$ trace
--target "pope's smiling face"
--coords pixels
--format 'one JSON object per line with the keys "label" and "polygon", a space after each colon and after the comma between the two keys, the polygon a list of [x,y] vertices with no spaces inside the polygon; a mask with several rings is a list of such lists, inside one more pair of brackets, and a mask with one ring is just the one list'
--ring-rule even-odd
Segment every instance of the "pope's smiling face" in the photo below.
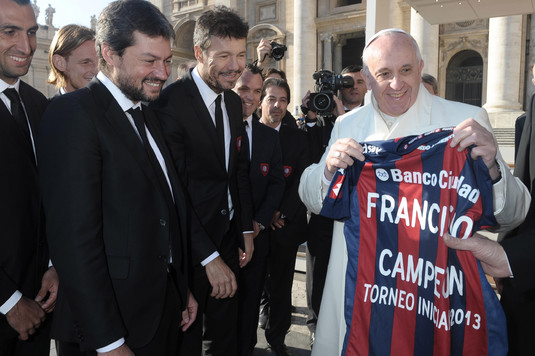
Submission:
{"label": "pope's smiling face", "polygon": [[380,37],[370,44],[366,50],[369,51],[367,60],[368,72],[366,76],[367,86],[371,89],[381,111],[390,116],[399,116],[406,112],[415,102],[418,95],[421,79],[421,75],[423,67],[423,60],[418,60],[415,49],[411,40],[408,36],[400,33],[395,33]]}

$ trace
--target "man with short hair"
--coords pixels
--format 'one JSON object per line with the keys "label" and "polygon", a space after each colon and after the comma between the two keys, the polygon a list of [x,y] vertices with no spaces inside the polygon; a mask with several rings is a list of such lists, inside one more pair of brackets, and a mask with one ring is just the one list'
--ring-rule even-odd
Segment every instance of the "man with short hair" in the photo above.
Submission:
{"label": "man with short hair", "polygon": [[[245,266],[252,258],[254,245],[253,213],[248,176],[248,160],[244,153],[242,106],[239,96],[232,91],[246,64],[246,42],[249,26],[234,12],[225,6],[219,6],[202,14],[196,21],[193,38],[197,66],[180,79],[167,87],[155,106],[164,129],[164,133],[179,174],[185,184],[197,220],[191,223],[191,255],[193,267],[192,291],[199,304],[200,317],[185,336],[181,351],[185,355],[201,355],[204,340],[205,355],[237,355],[238,302],[235,296],[237,289],[237,277],[240,265]],[[244,249],[241,262],[237,257],[240,243]]]}
{"label": "man with short hair", "polygon": [[239,94],[242,102],[243,117],[247,139],[243,141],[249,145],[243,149],[248,149],[250,161],[249,177],[251,184],[251,192],[254,210],[254,224],[259,233],[254,240],[254,254],[250,262],[240,270],[239,279],[239,313],[238,336],[238,355],[252,355],[257,341],[257,326],[259,315],[260,296],[264,285],[267,257],[269,250],[269,229],[273,215],[278,207],[284,191],[284,182],[281,151],[278,134],[275,130],[259,122],[259,119],[255,112],[260,103],[263,81],[261,69],[252,64],[248,64],[236,84],[234,91]]}
{"label": "man with short hair", "polygon": [[340,98],[344,107],[345,112],[347,112],[362,105],[364,100],[364,97],[367,91],[366,84],[362,73],[361,72],[362,67],[359,65],[349,65],[342,70],[340,74],[345,77],[351,77],[354,83],[352,87],[340,89]]}
{"label": "man with short hair", "polygon": [[[527,212],[529,204],[529,193],[523,184],[512,176],[507,166],[499,154],[486,111],[481,108],[442,99],[427,92],[421,83],[423,63],[416,41],[406,32],[396,29],[388,29],[379,32],[367,44],[363,53],[364,71],[368,89],[372,90],[372,102],[358,110],[350,112],[338,119],[333,130],[330,144],[320,162],[309,167],[303,174],[300,186],[300,195],[307,206],[314,213],[320,213],[330,181],[337,170],[347,168],[352,165],[355,159],[364,160],[363,148],[358,142],[389,139],[427,132],[442,127],[456,126],[451,145],[461,150],[473,145],[471,156],[475,159],[482,159],[487,167],[493,183],[494,201],[494,215],[501,229],[510,229],[521,223]],[[347,262],[347,247],[345,242],[344,223],[335,221],[332,249],[313,351],[313,355],[333,355],[340,354],[346,342],[346,320],[344,314],[345,299],[344,284]]]}
{"label": "man with short hair", "polygon": [[269,78],[264,82],[262,90],[261,115],[261,123],[278,131],[282,154],[283,175],[285,180],[285,187],[283,197],[272,219],[269,239],[270,243],[270,252],[268,258],[268,279],[266,285],[270,303],[267,327],[265,333],[266,339],[277,356],[285,356],[290,354],[285,344],[285,337],[291,325],[291,295],[296,255],[299,245],[306,240],[306,209],[298,195],[299,180],[303,171],[310,163],[306,134],[301,130],[285,125],[282,121],[290,101],[290,89],[288,83],[282,79]]}
{"label": "man with short hair", "polygon": [[178,349],[180,331],[188,328],[196,317],[196,303],[188,291],[187,205],[181,182],[175,170],[156,116],[144,103],[157,99],[170,73],[171,47],[174,31],[164,15],[150,2],[142,0],[119,0],[108,4],[99,17],[96,41],[100,72],[86,87],[58,97],[51,102],[43,118],[38,145],[40,176],[51,256],[62,281],[51,333],[58,342],[57,355],[174,355]]}
{"label": "man with short hair", "polygon": [[[54,267],[48,268],[48,254],[44,231],[41,196],[38,184],[38,176],[34,145],[40,120],[48,102],[41,93],[19,79],[28,72],[36,47],[36,34],[38,27],[32,7],[29,0],[0,0],[0,163],[2,167],[0,178],[0,228],[2,232],[0,236],[0,355],[48,355],[50,348],[49,328],[47,314],[54,309],[57,294],[58,280]],[[50,297],[44,299],[48,292]]]}
{"label": "man with short hair", "polygon": [[48,56],[49,62],[51,68],[47,82],[50,84],[55,85],[58,90],[57,95],[61,95],[81,88],[87,85],[97,73],[97,57],[95,47],[95,34],[93,30],[79,25],[71,24],[63,27],[56,33],[51,43]]}
{"label": "man with short hair", "polygon": [[433,95],[438,95],[438,85],[437,81],[435,77],[429,74],[423,72],[422,77],[422,83],[428,92],[432,94]]}
{"label": "man with short hair", "polygon": [[[311,212],[307,227],[307,251],[306,258],[307,268],[306,281],[307,303],[308,309],[307,324],[310,334],[310,344],[314,344],[317,320],[319,313],[330,255],[332,240],[333,220]],[[339,98],[334,98],[336,105],[333,115],[327,115],[318,120],[316,113],[309,111],[305,120],[307,133],[312,160],[315,163],[319,162],[329,142],[331,134],[337,115],[341,115],[363,105],[364,96],[367,90],[362,72],[362,65],[350,65],[341,70],[341,75],[351,77],[354,83],[352,87],[339,89]]]}

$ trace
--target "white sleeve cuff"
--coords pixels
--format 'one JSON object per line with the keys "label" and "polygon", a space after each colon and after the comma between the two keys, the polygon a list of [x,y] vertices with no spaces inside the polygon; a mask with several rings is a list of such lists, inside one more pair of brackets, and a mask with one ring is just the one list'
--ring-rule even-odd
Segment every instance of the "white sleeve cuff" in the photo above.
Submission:
{"label": "white sleeve cuff", "polygon": [[328,180],[325,175],[325,171],[323,171],[322,176],[322,183],[326,185],[328,188],[330,185],[332,180]]}
{"label": "white sleeve cuff", "polygon": [[506,200],[505,193],[506,188],[505,185],[505,179],[504,175],[505,170],[510,168],[505,166],[501,160],[497,160],[499,168],[502,173],[500,180],[493,185],[494,203],[494,215],[498,214],[503,210],[505,203],[505,198]]}
{"label": "white sleeve cuff", "polygon": [[111,351],[116,349],[123,345],[125,343],[125,339],[123,338],[122,338],[118,340],[109,345],[106,346],[98,349],[95,351],[98,353],[103,353]]}
{"label": "white sleeve cuff", "polygon": [[18,290],[13,293],[13,295],[1,306],[0,307],[0,312],[4,315],[8,313],[18,302],[22,297],[22,293]]}
{"label": "white sleeve cuff", "polygon": [[202,261],[201,260],[201,265],[204,266],[205,266],[220,255],[219,254],[216,250],[215,252]]}
{"label": "white sleeve cuff", "polygon": [[505,253],[505,256],[508,267],[509,273],[509,278],[514,278],[514,276],[508,259],[507,253]]}

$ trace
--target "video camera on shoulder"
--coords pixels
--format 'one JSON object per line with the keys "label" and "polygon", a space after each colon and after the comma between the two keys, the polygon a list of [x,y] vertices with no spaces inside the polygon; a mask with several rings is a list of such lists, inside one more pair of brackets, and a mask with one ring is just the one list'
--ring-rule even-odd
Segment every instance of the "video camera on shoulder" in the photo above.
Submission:
{"label": "video camera on shoulder", "polygon": [[332,113],[335,104],[332,96],[336,95],[338,90],[345,88],[349,88],[354,85],[354,81],[352,77],[348,76],[343,76],[340,74],[336,75],[332,72],[327,70],[321,70],[313,73],[313,78],[315,81],[315,88],[317,92],[310,94],[308,105],[308,109],[314,111],[319,114]]}

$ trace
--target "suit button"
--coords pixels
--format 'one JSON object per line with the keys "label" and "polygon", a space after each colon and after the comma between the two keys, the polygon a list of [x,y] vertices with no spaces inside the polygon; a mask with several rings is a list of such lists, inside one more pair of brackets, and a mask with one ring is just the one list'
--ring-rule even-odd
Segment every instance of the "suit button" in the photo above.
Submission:
{"label": "suit button", "polygon": [[166,226],[166,220],[162,219],[160,219],[160,224],[162,227]]}
{"label": "suit button", "polygon": [[227,214],[227,210],[226,209],[222,209],[221,211],[221,215],[226,216]]}

